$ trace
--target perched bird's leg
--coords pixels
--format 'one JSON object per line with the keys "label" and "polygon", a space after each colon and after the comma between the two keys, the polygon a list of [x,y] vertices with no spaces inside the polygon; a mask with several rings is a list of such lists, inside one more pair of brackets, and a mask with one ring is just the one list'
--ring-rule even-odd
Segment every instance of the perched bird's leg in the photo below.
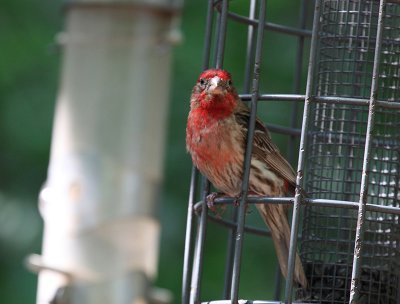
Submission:
{"label": "perched bird's leg", "polygon": [[216,198],[220,197],[225,196],[225,194],[221,192],[211,192],[206,198],[206,202],[209,209],[213,211],[216,211],[216,207],[214,202]]}
{"label": "perched bird's leg", "polygon": [[[224,204],[220,204],[216,206],[214,202],[216,198],[226,196],[224,193],[220,192],[213,192],[206,197],[206,202],[209,209],[214,212],[217,218],[222,218],[222,215],[226,208],[226,205]],[[220,210],[217,210],[217,206],[218,208]]]}

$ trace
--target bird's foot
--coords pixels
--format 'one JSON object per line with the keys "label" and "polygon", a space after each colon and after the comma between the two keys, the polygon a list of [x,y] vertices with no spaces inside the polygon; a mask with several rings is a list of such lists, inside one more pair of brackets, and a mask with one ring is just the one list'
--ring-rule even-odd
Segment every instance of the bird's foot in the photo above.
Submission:
{"label": "bird's foot", "polygon": [[224,196],[224,194],[220,192],[213,192],[208,195],[207,194],[206,201],[207,205],[210,210],[215,211],[216,211],[216,207],[215,202],[214,202],[216,198]]}
{"label": "bird's foot", "polygon": [[215,217],[221,218],[224,211],[225,211],[226,207],[226,205],[225,204],[221,204],[215,205],[215,199],[221,197],[225,196],[225,194],[220,192],[213,192],[206,197],[206,201],[208,208],[217,216]]}

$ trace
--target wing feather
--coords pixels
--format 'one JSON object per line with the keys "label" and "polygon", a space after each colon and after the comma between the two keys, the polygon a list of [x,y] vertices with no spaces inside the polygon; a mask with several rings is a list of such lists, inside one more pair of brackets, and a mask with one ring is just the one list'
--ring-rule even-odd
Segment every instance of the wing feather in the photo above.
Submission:
{"label": "wing feather", "polygon": [[[286,159],[281,154],[277,146],[272,141],[269,132],[261,120],[257,118],[255,128],[253,144],[253,156],[262,161],[265,162],[268,167],[277,174],[284,178],[291,186],[295,187],[296,181],[296,173]],[[242,128],[244,137],[246,137],[250,115],[249,108],[245,104],[241,102],[236,109],[235,113],[235,118],[237,122]]]}

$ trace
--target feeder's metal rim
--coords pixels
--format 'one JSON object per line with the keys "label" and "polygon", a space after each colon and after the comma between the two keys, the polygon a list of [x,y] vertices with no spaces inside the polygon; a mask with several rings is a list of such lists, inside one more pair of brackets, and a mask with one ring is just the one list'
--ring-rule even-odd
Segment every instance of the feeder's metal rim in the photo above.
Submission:
{"label": "feeder's metal rim", "polygon": [[[265,22],[264,24],[264,28],[267,29],[278,32],[290,35],[298,36],[311,37],[312,32],[310,30],[300,29],[288,26],[278,24],[269,22]],[[247,24],[247,25],[258,26],[259,22],[258,18],[253,20],[248,17],[243,16],[236,13],[230,12],[228,10],[228,17],[237,22]],[[223,0],[218,0],[214,2],[214,5],[219,12],[221,10],[219,6],[217,5]]]}
{"label": "feeder's metal rim", "polygon": [[[238,304],[285,304],[285,302],[277,301],[272,301],[254,300],[238,300]],[[231,300],[216,300],[214,301],[210,301],[200,303],[202,304],[231,304]],[[301,302],[292,302],[292,304],[311,304],[313,303]]]}
{"label": "feeder's metal rim", "polygon": [[[328,103],[339,104],[343,104],[363,106],[369,106],[369,98],[353,98],[349,97],[329,96],[313,96],[310,101],[313,102]],[[258,100],[263,101],[289,101],[304,102],[305,98],[305,95],[293,94],[263,94],[259,96]],[[376,104],[381,107],[386,108],[396,109],[400,109],[400,101],[392,102],[380,100],[377,100]],[[251,98],[251,94],[238,94],[242,101],[249,101]]]}

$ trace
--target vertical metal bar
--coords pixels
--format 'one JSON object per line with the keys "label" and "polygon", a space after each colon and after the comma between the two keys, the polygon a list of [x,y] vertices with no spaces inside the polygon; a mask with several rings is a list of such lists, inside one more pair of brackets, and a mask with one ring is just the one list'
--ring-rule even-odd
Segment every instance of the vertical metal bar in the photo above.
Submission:
{"label": "vertical metal bar", "polygon": [[[228,300],[231,292],[232,271],[233,267],[234,253],[236,233],[236,228],[229,229],[229,234],[227,248],[227,254],[224,279],[224,289],[223,298]],[[253,25],[249,25],[248,30],[246,56],[245,78],[244,81],[244,92],[249,94],[250,90],[250,73],[253,51],[254,53],[254,33],[255,33]],[[257,3],[257,0],[251,0],[249,10],[249,17],[252,21],[255,19]],[[237,222],[238,212],[238,208],[234,208],[233,211],[232,218],[233,222]]]}
{"label": "vertical metal bar", "polygon": [[[205,237],[206,233],[207,213],[208,212],[207,205],[203,203],[202,210],[198,224],[196,243],[195,251],[193,259],[193,264],[191,284],[189,288],[189,272],[184,270],[183,285],[183,304],[189,303],[193,304],[198,302],[200,298],[201,288],[201,280]],[[209,0],[208,3],[206,28],[204,41],[203,58],[203,70],[209,66],[211,47],[213,16],[213,0]],[[192,172],[191,191],[190,189],[187,226],[189,225],[189,216],[192,217],[194,212],[193,208],[194,200],[196,194],[194,190],[197,184],[198,170],[193,166]],[[185,253],[184,267],[188,267],[189,261],[191,254],[191,236],[187,236],[192,234],[192,223],[190,229],[187,228],[186,234]],[[206,178],[202,177],[203,190],[202,197],[204,202],[209,192],[209,183]],[[190,218],[190,223],[194,222]]]}
{"label": "vertical metal bar", "polygon": [[[225,267],[224,280],[223,299],[229,299],[229,296],[231,292],[232,271],[233,267],[235,242],[236,230],[235,228],[231,228],[229,231],[228,241],[227,248],[227,252],[226,263]],[[237,220],[238,212],[237,208],[233,208],[232,219],[234,223]]]}
{"label": "vertical metal bar", "polygon": [[302,200],[302,193],[305,162],[305,157],[306,145],[310,111],[310,104],[312,100],[314,79],[316,57],[317,53],[317,47],[319,32],[320,4],[321,0],[317,0],[315,6],[310,53],[306,91],[306,95],[304,108],[302,128],[301,134],[299,155],[296,182],[296,190],[293,210],[292,221],[291,235],[289,251],[288,270],[285,293],[285,302],[289,304],[292,303],[293,276],[295,260],[297,248],[297,239],[300,211],[300,207]]}
{"label": "vertical metal bar", "polygon": [[220,37],[219,36],[220,32],[221,20],[221,13],[217,13],[216,24],[215,34],[216,33],[214,48],[213,57],[214,62],[213,62],[212,66],[216,66],[216,60],[218,53],[218,48],[217,48]]}
{"label": "vertical metal bar", "polygon": [[[253,53],[254,49],[254,25],[249,24],[248,29],[247,39],[246,58],[245,74],[244,87],[244,92],[248,93],[250,90],[250,78],[249,76],[251,72],[252,58]],[[251,0],[250,3],[249,14],[249,18],[250,20],[254,20],[256,18],[256,14],[257,0]]]}
{"label": "vertical metal bar", "polygon": [[250,120],[248,129],[246,151],[245,156],[243,180],[242,184],[238,218],[238,225],[236,233],[236,238],[234,259],[231,290],[231,303],[234,304],[238,303],[238,296],[240,277],[240,271],[243,242],[243,235],[245,220],[245,206],[248,190],[251,161],[252,149],[256,117],[257,107],[257,103],[259,95],[259,81],[262,55],[265,19],[266,13],[266,0],[260,0],[259,17],[259,21],[257,29],[257,37],[255,57],[253,76]]}
{"label": "vertical metal bar", "polygon": [[[303,62],[304,44],[305,36],[299,36],[298,41],[295,62],[296,60],[295,66],[294,77],[295,75],[294,84],[294,94],[300,94],[300,88]],[[301,0],[301,8],[300,12],[299,25],[300,29],[305,29],[306,25],[306,20],[307,4],[308,0]],[[291,135],[288,140],[288,160],[292,163],[294,160],[295,152],[295,144],[296,136]],[[299,105],[297,102],[293,102],[291,117],[291,122],[290,126],[293,128],[297,127],[297,118]]]}
{"label": "vertical metal bar", "polygon": [[186,230],[185,242],[184,257],[183,271],[182,288],[182,304],[189,304],[190,280],[191,271],[189,266],[190,262],[193,252],[192,248],[193,226],[193,207],[195,202],[196,192],[196,188],[198,176],[198,170],[193,165],[191,176],[190,190],[188,204],[188,208]]}
{"label": "vertical metal bar", "polygon": [[201,183],[203,183],[202,190],[203,188],[202,196],[203,202],[202,209],[200,217],[198,221],[198,235],[196,244],[194,257],[193,264],[193,268],[191,285],[190,292],[190,304],[196,304],[200,302],[201,284],[201,279],[203,266],[204,250],[204,245],[206,232],[207,216],[208,208],[206,203],[206,198],[209,193],[210,183],[204,176]]}
{"label": "vertical metal bar", "polygon": [[225,46],[226,30],[227,26],[228,4],[229,4],[228,0],[223,0],[222,4],[222,8],[220,18],[218,37],[217,48],[216,59],[216,63],[215,65],[217,69],[218,69],[222,68],[223,64]]}
{"label": "vertical metal bar", "polygon": [[[367,47],[370,45],[372,20],[372,12],[370,15],[369,21],[366,13],[365,20],[358,20],[363,16],[362,11],[372,10],[373,6],[372,2],[369,8],[361,2],[357,3],[351,3],[347,2],[348,9],[347,16],[350,15],[355,19],[354,14],[350,14],[349,10],[355,11],[358,5],[357,17],[358,15],[357,25],[355,31],[355,40],[354,44],[357,44],[357,41],[361,41],[360,48]],[[356,145],[354,144],[356,136],[352,136],[350,145],[349,145],[344,167],[345,168],[344,175],[345,180],[352,181],[351,183],[345,183],[343,200],[354,200],[355,189],[354,189],[357,173],[357,168],[358,156],[356,160],[354,155],[357,155]],[[357,126],[359,119],[357,119],[358,109],[350,109],[348,114],[350,117],[346,120],[351,121],[347,131],[348,133],[350,128],[350,134],[357,134]],[[355,68],[356,72],[362,72],[363,67],[363,62],[368,59],[368,52],[359,52],[355,54],[356,62],[360,62]],[[355,80],[358,83],[364,83],[360,86],[353,86],[351,95],[355,96],[361,96],[361,88],[366,86],[366,82],[361,80],[368,77],[363,77],[361,73],[358,76],[356,73]],[[349,242],[346,250],[347,254],[346,259],[345,259],[350,267],[350,263],[354,249]],[[340,215],[350,215],[349,210],[340,209]],[[351,232],[354,228],[354,221],[347,222]],[[350,234],[348,236],[347,232],[342,231],[341,235],[343,239],[348,239]],[[360,26],[363,22],[368,25],[368,29],[363,28],[360,34]],[[345,70],[344,65],[345,60],[343,51],[341,70]],[[341,126],[341,132],[345,131],[346,123],[344,120]],[[346,278],[350,278],[349,267],[346,267]],[[345,302],[349,301],[349,295],[346,291],[345,296]],[[366,42],[360,35],[367,36]],[[350,20],[353,24],[355,20]],[[341,229],[342,225],[337,228]]]}
{"label": "vertical metal bar", "polygon": [[359,204],[357,224],[355,241],[351,284],[350,295],[350,303],[353,304],[358,303],[360,296],[360,291],[361,285],[360,281],[361,267],[361,256],[363,247],[364,229],[364,224],[368,194],[368,176],[369,164],[371,156],[371,147],[374,128],[375,115],[375,111],[378,89],[380,60],[382,43],[383,23],[386,0],[381,0],[380,2],[377,29],[375,52],[372,78],[368,120],[367,122],[367,126],[363,164]]}
{"label": "vertical metal bar", "polygon": [[[216,58],[215,67],[219,69],[223,68],[223,63],[225,46],[226,36],[227,20],[229,4],[228,0],[222,0],[222,8],[219,17],[218,35],[216,53]],[[226,298],[229,291],[229,288],[227,282],[229,278],[230,280],[231,273],[230,269],[232,268],[231,263],[232,265],[232,257],[229,249],[228,252],[226,264],[224,278],[225,276],[224,291],[224,298]],[[232,241],[228,240],[228,248],[232,246],[231,242]],[[234,234],[231,229],[231,234]],[[233,212],[236,213],[236,211]],[[234,216],[235,218],[235,213]]]}
{"label": "vertical metal bar", "polygon": [[207,68],[209,65],[211,49],[212,30],[213,24],[213,0],[209,0],[208,3],[207,13],[206,22],[206,28],[204,40],[203,57],[203,62],[202,66],[203,70]]}
{"label": "vertical metal bar", "polygon": [[[294,93],[299,95],[300,89],[303,62],[304,44],[305,36],[299,36],[298,38],[295,62],[294,81]],[[299,22],[300,29],[305,29],[306,25],[306,21],[307,5],[308,0],[302,0],[301,3]],[[288,149],[287,153],[288,159],[292,164],[294,162],[295,152],[295,148],[296,136],[292,135],[288,139]],[[275,300],[279,300],[281,293],[281,282],[282,277],[279,265],[278,266],[276,275]],[[297,102],[293,102],[292,109],[290,125],[292,129],[297,127],[297,120],[299,105]]]}

